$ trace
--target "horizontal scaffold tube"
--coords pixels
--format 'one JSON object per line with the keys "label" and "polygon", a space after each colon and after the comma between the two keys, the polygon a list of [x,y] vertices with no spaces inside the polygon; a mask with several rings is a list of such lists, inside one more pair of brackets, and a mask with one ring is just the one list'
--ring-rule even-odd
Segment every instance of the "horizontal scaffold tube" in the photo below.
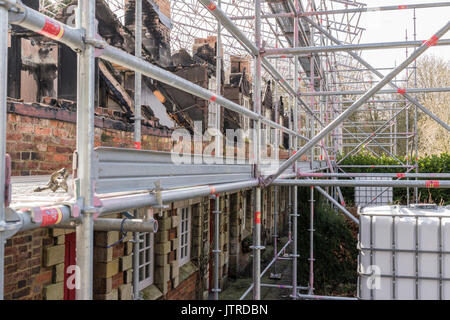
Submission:
{"label": "horizontal scaffold tube", "polygon": [[[16,232],[26,231],[36,229],[42,227],[52,227],[71,228],[77,224],[81,218],[74,218],[71,214],[72,204],[50,205],[47,207],[34,207],[8,208],[17,214],[17,221],[5,224],[8,230],[12,229]],[[144,192],[140,193],[128,194],[117,196],[108,195],[99,198],[102,204],[100,207],[95,207],[98,212],[98,219],[95,220],[94,228],[114,228],[111,230],[121,230],[121,225],[122,219],[105,219],[100,217],[115,213],[125,212],[137,208],[154,207],[160,205],[157,194],[151,192]],[[161,198],[163,203],[167,203],[185,200],[197,197],[208,196],[225,192],[230,192],[258,186],[260,182],[256,179],[253,180],[209,186],[203,186],[162,191]],[[150,232],[152,228],[157,230],[157,226],[153,220],[145,221],[144,229],[140,229],[139,225],[141,220],[127,220],[125,222],[125,229],[131,232]],[[295,173],[283,175],[283,178],[295,177]],[[43,217],[47,215],[53,219],[36,219],[32,217]]]}
{"label": "horizontal scaffold tube", "polygon": [[[156,233],[158,230],[158,224],[157,220],[153,219],[148,220],[138,219],[127,219],[129,218],[119,219],[100,218],[94,221],[94,231],[113,231],[136,232],[141,232]],[[77,221],[72,221],[68,223],[62,223],[55,226],[59,228],[73,228],[77,225]]]}
{"label": "horizontal scaffold tube", "polygon": [[[79,51],[83,49],[86,41],[94,43],[98,47],[99,57],[110,62],[117,64],[161,82],[208,101],[214,102],[228,109],[236,112],[254,120],[261,120],[261,122],[273,128],[279,129],[288,134],[296,136],[302,139],[307,139],[296,132],[265,118],[258,114],[215,93],[195,84],[168,71],[158,67],[140,58],[138,58],[124,51],[109,45],[104,41],[96,39],[84,39],[84,34],[81,30],[72,28],[55,20],[49,18],[43,14],[25,6],[23,6],[20,13],[10,13],[9,23],[14,24],[47,36],[54,40],[64,43],[75,51]],[[49,22],[55,25],[55,30],[59,30],[58,34],[49,34],[42,31]]]}
{"label": "horizontal scaffold tube", "polygon": [[[47,207],[36,207],[19,209],[15,210],[11,208],[7,209],[13,211],[16,217],[15,221],[7,223],[8,230],[11,231],[10,237],[19,232],[32,230],[43,227],[70,229],[75,228],[81,221],[81,217],[74,218],[71,214],[71,205],[56,205]],[[145,220],[141,219],[119,219],[99,218],[94,221],[94,230],[99,231],[113,231],[136,232],[145,232],[156,233],[158,230],[158,222],[154,219]],[[102,214],[106,215],[107,213]]]}
{"label": "horizontal scaffold tube", "polygon": [[[305,12],[299,12],[299,16],[311,16],[330,15],[339,14],[360,13],[369,12],[390,11],[412,9],[419,9],[430,8],[445,7],[450,6],[450,2],[439,2],[437,3],[430,3],[416,4],[400,5],[373,7],[352,8],[332,10],[325,10]],[[294,13],[290,12],[291,13],[267,14],[263,14],[261,18],[275,18],[290,17],[294,17]],[[233,20],[253,20],[256,18],[253,16],[237,16],[230,19]]]}
{"label": "horizontal scaffold tube", "polygon": [[[267,57],[277,55],[300,55],[317,53],[328,52],[358,51],[361,50],[374,50],[402,48],[413,47],[420,47],[424,41],[399,41],[397,42],[388,42],[376,43],[356,44],[345,45],[323,46],[305,47],[289,48],[285,48],[265,49],[263,55]],[[441,39],[435,44],[438,46],[450,45],[450,39]]]}
{"label": "horizontal scaffold tube", "polygon": [[357,298],[346,297],[330,296],[322,296],[314,295],[298,294],[298,297],[302,299],[319,300],[346,300],[355,301],[359,299]]}
{"label": "horizontal scaffold tube", "polygon": [[[400,93],[398,94],[407,93],[431,93],[446,92],[450,92],[450,87],[439,87],[437,88],[412,88],[404,89],[405,91],[394,90],[395,89],[380,90],[376,95],[383,94],[391,94]],[[320,91],[314,92],[300,92],[299,95],[304,96],[329,96],[352,95],[361,95],[367,92],[366,91],[354,90],[347,91],[326,91],[318,92]],[[352,101],[341,101],[344,103],[349,103]],[[376,102],[376,100],[373,101]]]}
{"label": "horizontal scaffold tube", "polygon": [[406,180],[300,180],[278,179],[273,182],[274,185],[283,186],[321,186],[330,187],[334,186],[351,187],[361,187],[365,186],[370,187],[398,187],[402,188],[404,187],[431,188],[450,188],[450,180],[414,180],[410,181]]}
{"label": "horizontal scaffold tube", "polygon": [[382,177],[403,178],[430,178],[437,179],[442,178],[446,179],[446,178],[450,179],[450,173],[305,173],[299,172],[298,175],[300,177],[304,177],[327,178],[331,177],[342,178],[367,177]]}

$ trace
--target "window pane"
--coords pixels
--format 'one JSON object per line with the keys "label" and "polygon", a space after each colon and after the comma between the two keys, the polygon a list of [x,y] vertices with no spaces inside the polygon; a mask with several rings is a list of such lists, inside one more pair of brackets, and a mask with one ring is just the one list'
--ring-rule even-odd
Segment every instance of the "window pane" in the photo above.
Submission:
{"label": "window pane", "polygon": [[143,268],[139,268],[139,280],[141,281],[145,279],[144,276],[144,270]]}

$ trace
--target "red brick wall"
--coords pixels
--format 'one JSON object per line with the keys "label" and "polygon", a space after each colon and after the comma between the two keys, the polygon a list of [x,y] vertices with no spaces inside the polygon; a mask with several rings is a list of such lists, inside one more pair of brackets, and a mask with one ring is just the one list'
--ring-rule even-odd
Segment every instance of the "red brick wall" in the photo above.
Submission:
{"label": "red brick wall", "polygon": [[[64,167],[72,171],[72,157],[76,144],[76,114],[67,110],[19,104],[9,104],[7,139],[7,151],[12,157],[12,175],[16,176],[37,175],[48,175]],[[96,117],[95,146],[102,146],[128,148],[134,148],[132,126],[118,121]],[[169,131],[143,126],[142,148],[150,150],[170,151],[172,145]],[[122,129],[114,129],[118,127]]]}
{"label": "red brick wall", "polygon": [[187,279],[181,283],[180,283],[178,287],[168,292],[165,299],[170,300],[197,300],[197,286],[199,282],[199,276],[198,272],[195,272]]}
{"label": "red brick wall", "polygon": [[168,0],[154,0],[154,1],[159,7],[161,12],[165,15],[170,18],[171,16],[171,8],[170,1]]}
{"label": "red brick wall", "polygon": [[43,267],[42,254],[43,256],[43,247],[53,245],[53,240],[49,237],[47,229],[40,229],[32,231],[24,232],[17,235],[11,239],[7,240],[5,248],[5,281],[4,294],[5,300],[14,300],[18,299],[23,300],[27,299],[32,300],[39,300],[43,299],[42,292],[44,285],[52,283],[52,267]]}

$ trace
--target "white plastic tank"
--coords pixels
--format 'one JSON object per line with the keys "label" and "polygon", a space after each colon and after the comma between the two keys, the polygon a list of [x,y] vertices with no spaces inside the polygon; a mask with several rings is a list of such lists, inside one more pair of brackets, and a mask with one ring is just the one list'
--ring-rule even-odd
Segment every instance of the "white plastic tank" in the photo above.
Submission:
{"label": "white plastic tank", "polygon": [[360,212],[360,219],[358,269],[358,297],[362,299],[387,300],[450,300],[450,206],[440,207],[433,205],[414,205],[409,207],[395,206],[375,206],[363,208]]}

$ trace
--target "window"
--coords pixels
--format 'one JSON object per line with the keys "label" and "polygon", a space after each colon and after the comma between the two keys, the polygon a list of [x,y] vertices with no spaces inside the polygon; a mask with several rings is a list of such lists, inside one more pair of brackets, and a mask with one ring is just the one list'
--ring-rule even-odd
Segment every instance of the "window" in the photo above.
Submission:
{"label": "window", "polygon": [[178,214],[180,218],[179,228],[178,226],[179,246],[178,253],[179,265],[180,267],[185,264],[190,260],[190,245],[191,241],[190,237],[191,225],[191,211],[189,207],[188,207],[178,209]]}
{"label": "window", "polygon": [[139,236],[140,240],[139,247],[139,290],[142,290],[149,286],[153,284],[154,263],[153,250],[154,237],[153,233],[140,233]]}

